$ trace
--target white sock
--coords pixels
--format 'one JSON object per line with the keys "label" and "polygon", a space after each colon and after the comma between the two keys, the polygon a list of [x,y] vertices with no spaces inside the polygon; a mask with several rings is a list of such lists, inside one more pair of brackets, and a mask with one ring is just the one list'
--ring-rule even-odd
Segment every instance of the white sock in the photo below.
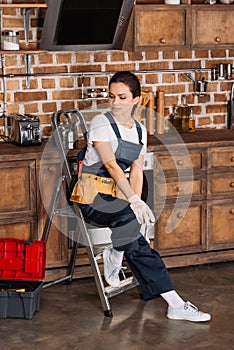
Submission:
{"label": "white sock", "polygon": [[171,290],[171,291],[164,293],[160,294],[163,299],[167,302],[170,307],[175,308],[173,309],[179,308],[183,306],[185,302],[184,301],[178,294],[175,290]]}
{"label": "white sock", "polygon": [[124,255],[124,251],[117,251],[116,249],[112,248],[111,251],[111,261],[113,264],[114,265],[118,267],[122,265],[123,255]]}

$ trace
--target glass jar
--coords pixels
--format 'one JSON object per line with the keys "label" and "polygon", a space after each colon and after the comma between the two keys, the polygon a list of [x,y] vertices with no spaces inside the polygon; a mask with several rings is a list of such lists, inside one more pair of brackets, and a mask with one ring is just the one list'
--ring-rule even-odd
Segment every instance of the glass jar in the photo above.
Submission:
{"label": "glass jar", "polygon": [[13,31],[4,31],[2,32],[1,41],[1,49],[4,50],[19,50],[19,32],[17,31],[11,30]]}

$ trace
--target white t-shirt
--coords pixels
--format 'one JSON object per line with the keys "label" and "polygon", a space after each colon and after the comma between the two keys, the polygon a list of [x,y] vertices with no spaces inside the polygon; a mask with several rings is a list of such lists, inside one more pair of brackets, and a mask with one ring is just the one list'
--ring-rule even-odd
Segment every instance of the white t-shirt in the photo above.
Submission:
{"label": "white t-shirt", "polygon": [[[114,154],[118,145],[118,141],[115,133],[108,119],[105,115],[101,114],[96,116],[92,119],[88,133],[88,142],[86,154],[84,160],[84,165],[90,166],[100,161],[100,159],[94,147],[93,146],[93,142],[96,141],[110,142],[112,146]],[[135,122],[132,128],[127,128],[123,126],[115,120],[119,130],[122,139],[134,143],[139,144],[139,138]],[[142,140],[143,146],[140,155],[145,155],[147,150],[147,134],[146,129],[143,124],[139,123],[141,127],[142,131]]]}

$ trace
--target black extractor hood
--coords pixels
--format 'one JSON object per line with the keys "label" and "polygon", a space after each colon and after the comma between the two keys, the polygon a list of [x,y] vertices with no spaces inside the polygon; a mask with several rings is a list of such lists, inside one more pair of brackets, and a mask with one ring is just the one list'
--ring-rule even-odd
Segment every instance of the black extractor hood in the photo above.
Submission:
{"label": "black extractor hood", "polygon": [[107,50],[122,49],[123,44],[134,3],[134,0],[48,0],[48,4],[42,32],[41,49],[51,51],[74,51]]}

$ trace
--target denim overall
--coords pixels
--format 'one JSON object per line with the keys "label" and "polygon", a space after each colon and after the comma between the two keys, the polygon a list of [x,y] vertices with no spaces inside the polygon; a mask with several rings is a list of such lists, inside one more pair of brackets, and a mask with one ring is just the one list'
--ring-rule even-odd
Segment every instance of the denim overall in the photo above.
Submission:
{"label": "denim overall", "polygon": [[[111,237],[114,249],[124,251],[124,255],[128,263],[131,270],[140,284],[142,296],[144,300],[154,299],[163,293],[174,289],[171,282],[166,268],[159,254],[155,250],[151,249],[147,242],[140,232],[141,226],[138,222],[128,202],[124,200],[113,197],[109,195],[99,193],[95,198],[93,204],[79,204],[80,207],[86,221],[101,226],[105,226],[110,228],[112,232]],[[143,146],[142,141],[142,131],[139,123],[135,121],[138,133],[139,141],[139,145],[128,141],[122,140],[118,127],[109,111],[105,115],[109,120],[118,140],[118,146],[115,153],[116,161],[124,172],[138,157]],[[110,177],[110,176],[102,162],[99,162],[91,166],[87,166],[83,165],[82,172],[95,174],[99,176]]]}

